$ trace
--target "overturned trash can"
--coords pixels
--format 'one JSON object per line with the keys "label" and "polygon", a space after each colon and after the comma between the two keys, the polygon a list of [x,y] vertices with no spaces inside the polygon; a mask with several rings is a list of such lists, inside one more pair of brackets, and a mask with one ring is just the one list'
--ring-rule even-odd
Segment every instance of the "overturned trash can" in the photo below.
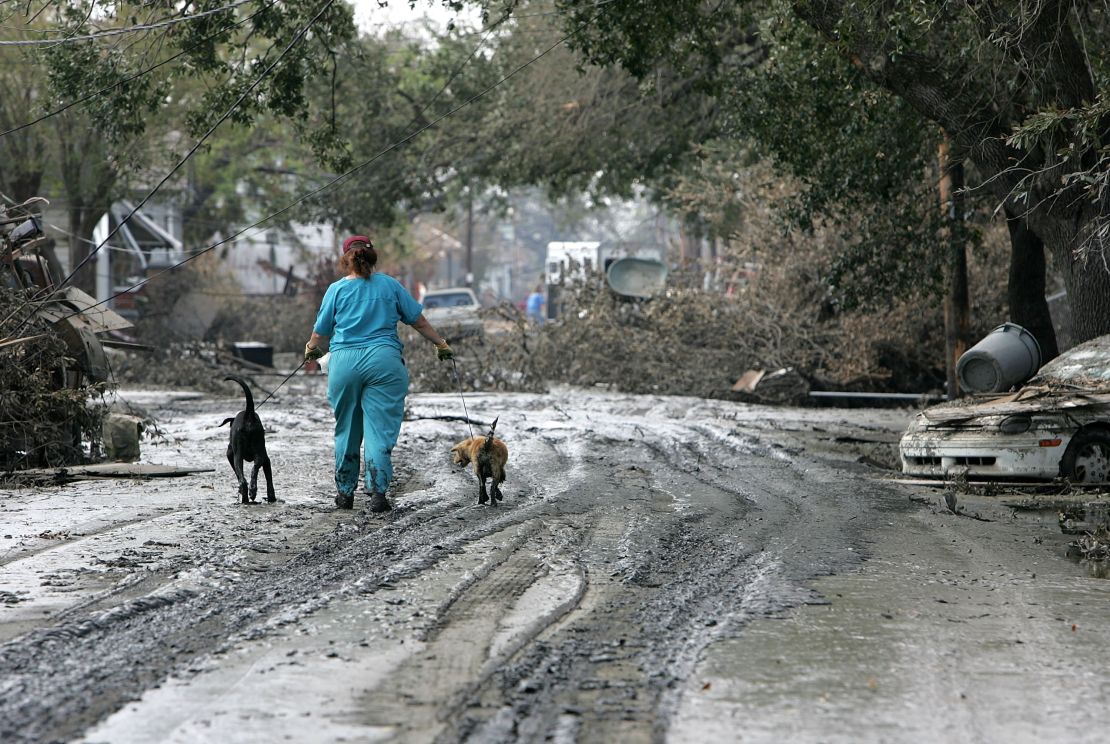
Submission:
{"label": "overturned trash can", "polygon": [[621,296],[638,299],[648,299],[662,290],[665,286],[668,271],[666,265],[657,260],[634,257],[624,257],[613,261],[606,269],[606,279],[611,290]]}
{"label": "overturned trash can", "polygon": [[242,341],[233,343],[233,352],[234,356],[259,366],[266,367],[273,367],[273,347],[267,343],[248,341]]}
{"label": "overturned trash can", "polygon": [[974,393],[1003,392],[1033,376],[1041,365],[1041,349],[1035,337],[1028,330],[1016,324],[1007,322],[997,327],[959,358],[956,369],[960,385],[963,390]]}

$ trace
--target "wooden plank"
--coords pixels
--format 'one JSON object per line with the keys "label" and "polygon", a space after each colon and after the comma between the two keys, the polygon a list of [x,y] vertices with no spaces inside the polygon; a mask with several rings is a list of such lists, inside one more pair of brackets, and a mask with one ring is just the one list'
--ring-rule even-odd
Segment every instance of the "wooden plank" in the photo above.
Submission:
{"label": "wooden plank", "polygon": [[8,477],[16,482],[36,483],[109,478],[124,479],[135,479],[181,477],[200,473],[215,472],[215,468],[186,468],[174,466],[139,463],[97,463],[88,465],[54,468],[42,468],[14,471]]}

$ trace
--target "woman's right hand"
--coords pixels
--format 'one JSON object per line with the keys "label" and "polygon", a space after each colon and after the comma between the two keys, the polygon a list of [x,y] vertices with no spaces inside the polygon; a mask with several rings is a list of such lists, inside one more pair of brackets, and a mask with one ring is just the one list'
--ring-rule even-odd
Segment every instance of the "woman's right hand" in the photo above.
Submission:
{"label": "woman's right hand", "polygon": [[443,340],[440,344],[436,344],[437,356],[440,361],[452,360],[454,356],[454,352],[448,344],[446,340]]}

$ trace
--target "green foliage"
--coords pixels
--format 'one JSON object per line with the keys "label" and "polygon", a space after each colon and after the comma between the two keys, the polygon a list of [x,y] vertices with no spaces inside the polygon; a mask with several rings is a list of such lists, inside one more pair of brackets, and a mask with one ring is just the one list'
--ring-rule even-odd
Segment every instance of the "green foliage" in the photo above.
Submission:
{"label": "green foliage", "polygon": [[346,171],[361,165],[352,176],[313,199],[308,208],[313,215],[335,221],[342,229],[353,230],[394,224],[408,211],[437,207],[451,191],[458,192],[465,186],[469,151],[460,145],[473,136],[471,111],[467,109],[431,128],[431,123],[488,87],[497,71],[482,57],[466,65],[465,73],[452,77],[473,52],[475,38],[449,35],[430,50],[395,34],[382,39],[363,38],[336,60],[335,89],[321,91],[306,130],[341,133],[342,137],[310,135],[309,141],[317,157],[335,171]]}
{"label": "green foliage", "polygon": [[84,115],[112,144],[117,145],[144,132],[149,114],[157,108],[159,100],[166,95],[167,85],[148,76],[134,78],[129,58],[119,49],[99,50],[90,44],[67,44],[38,54],[45,65],[50,88],[56,95],[47,100],[51,106],[63,105],[89,91],[113,88],[112,96],[96,96],[84,107]]}
{"label": "green foliage", "polygon": [[[324,82],[319,75],[336,49],[354,36],[351,8],[339,0],[326,6],[317,0],[256,0],[231,11],[216,13],[171,26],[128,34],[127,43],[121,44],[118,37],[48,46],[40,53],[57,99],[67,101],[93,93],[178,54],[182,56],[156,73],[141,76],[94,99],[90,108],[98,129],[118,140],[143,134],[150,112],[173,102],[177,84],[184,80],[193,91],[184,120],[194,137],[206,130],[276,61],[277,66],[234,111],[230,120],[247,126],[264,114],[300,120],[308,116],[310,86]],[[194,15],[225,6],[227,0],[193,0],[183,4],[163,1],[128,4],[105,0],[86,0],[62,5],[56,19],[69,35],[87,34],[117,24],[122,27],[162,21],[168,17]],[[307,28],[311,30],[286,52],[286,47]]]}
{"label": "green foliage", "polygon": [[657,68],[662,61],[698,69],[720,63],[729,49],[722,39],[735,39],[736,29],[743,29],[750,20],[742,3],[705,3],[693,1],[657,0],[612,0],[603,4],[588,0],[556,0],[556,6],[565,18],[565,27],[571,35],[571,45],[582,52],[590,63],[601,66],[620,65],[637,77],[644,77]]}
{"label": "green foliage", "polygon": [[[560,50],[507,84],[507,93],[481,128],[504,156],[484,166],[483,175],[503,183],[543,183],[559,193],[580,189],[623,196],[644,183],[672,207],[708,225],[708,233],[728,238],[742,227],[753,189],[743,179],[752,160],[770,158],[780,178],[798,184],[775,201],[784,225],[810,231],[822,223],[834,226],[843,236],[843,259],[827,278],[843,291],[842,301],[852,304],[881,300],[893,286],[938,286],[941,254],[936,250],[939,209],[933,190],[935,148],[940,130],[927,128],[913,108],[865,80],[861,72],[775,3],[761,6],[766,13],[760,26],[735,7],[720,8],[710,20],[697,3],[670,3],[647,9],[618,1],[598,9],[583,3],[562,3],[573,44],[596,63],[619,62],[642,79],[612,68],[582,67],[578,76],[556,73],[575,61],[573,55]],[[530,44],[523,24],[497,46],[503,55]],[[594,14],[604,14],[609,24],[579,25]]]}
{"label": "green foliage", "polygon": [[[1106,243],[1105,235],[1110,224],[1110,143],[1105,142],[1106,121],[1110,118],[1110,99],[1100,91],[1098,98],[1086,106],[1064,109],[1055,108],[1038,111],[1019,123],[1006,143],[1018,150],[1044,152],[1054,172],[1059,174],[1059,187],[1051,192],[1054,198],[1064,198],[1069,192],[1078,194],[1099,211],[1101,216],[1091,230],[1104,233],[1098,242]],[[1038,172],[1030,171],[1021,178],[1014,190],[1015,200],[1029,207],[1044,189],[1038,189]],[[1092,152],[1087,142],[1101,145]]]}
{"label": "green foliage", "polygon": [[940,130],[925,128],[919,115],[904,103],[866,81],[860,72],[822,43],[798,22],[787,19],[765,27],[762,36],[768,48],[765,62],[738,70],[721,83],[726,136],[749,140],[807,186],[798,220],[804,226],[813,213],[820,213],[833,204],[843,211],[869,207],[926,185],[923,176],[934,160]]}
{"label": "green foliage", "polygon": [[801,188],[780,203],[781,214],[790,224],[811,232],[818,223],[832,227],[842,238],[839,256],[833,261],[828,280],[846,307],[883,305],[891,293],[910,289],[936,293],[942,286],[941,214],[934,185],[938,129],[922,126],[921,117],[904,102],[871,84],[859,71],[793,18],[783,16],[764,24],[760,32],[767,49],[765,61],[733,72],[722,85],[725,136],[748,142],[797,180]]}

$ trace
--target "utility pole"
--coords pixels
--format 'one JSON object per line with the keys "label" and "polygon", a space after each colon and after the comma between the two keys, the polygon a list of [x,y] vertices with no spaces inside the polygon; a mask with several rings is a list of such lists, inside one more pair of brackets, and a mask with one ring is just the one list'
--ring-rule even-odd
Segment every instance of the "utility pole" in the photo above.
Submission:
{"label": "utility pole", "polygon": [[473,266],[473,188],[472,184],[468,184],[467,189],[467,211],[466,234],[466,261],[465,266],[466,270],[465,281],[467,287],[473,288],[474,281]]}
{"label": "utility pole", "polygon": [[960,394],[955,364],[968,347],[970,332],[970,313],[966,247],[964,224],[964,170],[962,161],[953,161],[950,152],[950,141],[946,132],[939,146],[939,164],[941,175],[939,183],[940,201],[948,223],[945,264],[947,287],[944,307],[946,354],[947,399],[955,399]]}

